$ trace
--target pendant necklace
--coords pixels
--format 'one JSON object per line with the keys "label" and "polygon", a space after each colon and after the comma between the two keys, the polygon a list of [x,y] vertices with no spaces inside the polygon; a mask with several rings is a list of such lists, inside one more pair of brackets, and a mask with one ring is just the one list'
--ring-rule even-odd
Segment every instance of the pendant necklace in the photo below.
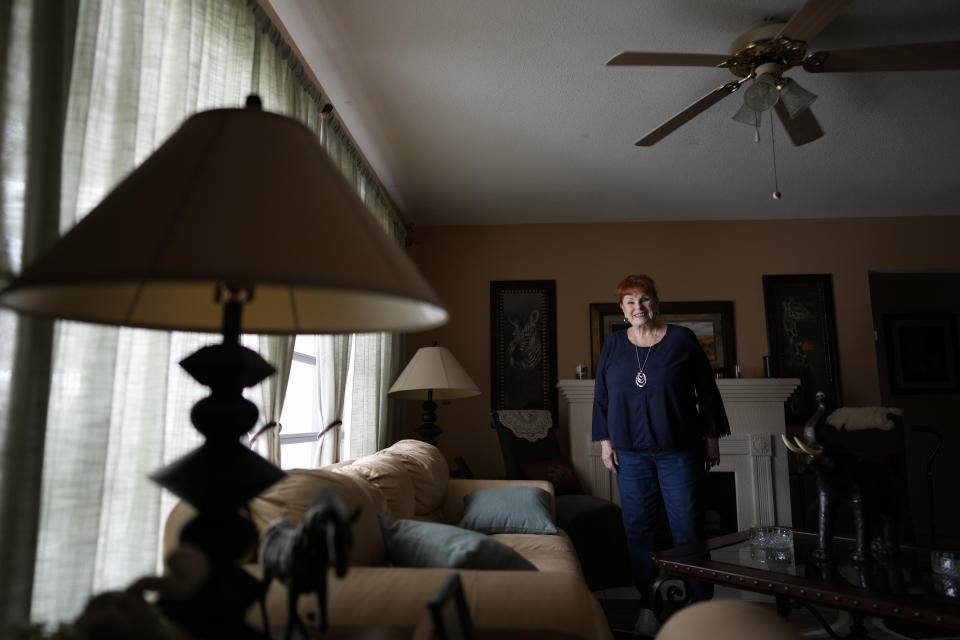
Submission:
{"label": "pendant necklace", "polygon": [[647,381],[647,377],[644,371],[644,369],[651,353],[656,344],[656,342],[649,347],[649,349],[641,366],[639,355],[639,347],[635,345],[636,354],[638,366],[638,371],[635,378],[635,384],[640,388],[646,387]]}

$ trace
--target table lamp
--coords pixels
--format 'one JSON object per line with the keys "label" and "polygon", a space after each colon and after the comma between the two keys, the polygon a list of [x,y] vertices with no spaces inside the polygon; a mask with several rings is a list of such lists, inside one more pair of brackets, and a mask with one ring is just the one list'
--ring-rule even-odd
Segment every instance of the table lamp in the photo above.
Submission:
{"label": "table lamp", "polygon": [[436,436],[443,432],[435,423],[437,405],[435,400],[447,400],[480,395],[478,387],[447,348],[437,346],[435,342],[433,346],[419,348],[387,393],[391,396],[402,399],[423,399],[423,422],[416,430],[421,440],[436,446]]}
{"label": "table lamp", "polygon": [[199,514],[182,528],[181,541],[201,548],[209,565],[209,578],[188,600],[160,604],[166,615],[196,637],[263,637],[243,622],[243,615],[260,594],[261,584],[237,567],[237,558],[251,547],[257,531],[240,507],[286,474],[238,442],[257,422],[257,408],[241,394],[274,371],[257,353],[239,345],[239,333],[294,334],[422,330],[445,324],[448,315],[433,291],[399,247],[384,232],[310,130],[295,120],[262,111],[257,96],[249,97],[246,109],[217,109],[193,115],[141,165],[128,175],[101,203],[0,292],[0,305],[28,314],[123,326],[222,333],[223,341],[185,358],[180,365],[213,392],[194,406],[190,419],[206,440],[200,447],[152,475],[154,480],[194,506]]}

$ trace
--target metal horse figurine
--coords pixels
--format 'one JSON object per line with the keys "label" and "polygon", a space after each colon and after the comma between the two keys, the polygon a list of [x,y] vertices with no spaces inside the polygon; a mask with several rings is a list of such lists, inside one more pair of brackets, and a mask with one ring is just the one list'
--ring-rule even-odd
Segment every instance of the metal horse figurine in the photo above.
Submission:
{"label": "metal horse figurine", "polygon": [[258,560],[263,573],[263,594],[261,602],[265,630],[269,629],[265,601],[267,588],[274,577],[286,584],[288,595],[288,617],[285,639],[290,640],[295,626],[303,637],[307,638],[307,629],[297,612],[296,605],[301,594],[315,592],[320,614],[319,627],[322,632],[327,628],[326,586],[328,567],[334,567],[337,576],[341,577],[347,573],[349,550],[352,544],[351,525],[359,515],[359,509],[350,514],[346,504],[340,495],[332,488],[324,488],[314,497],[302,521],[297,526],[280,517],[268,525],[261,537]]}
{"label": "metal horse figurine", "polygon": [[[790,442],[785,435],[781,436],[787,449],[808,456],[807,470],[813,473],[817,481],[819,496],[818,548],[813,554],[817,560],[828,561],[831,557],[837,512],[843,504],[850,506],[855,536],[855,547],[849,560],[856,565],[868,562],[871,556],[887,557],[896,555],[899,550],[900,492],[896,484],[902,474],[896,462],[902,443],[902,427],[872,426],[838,427],[828,423],[824,401],[826,395],[821,392],[816,394],[818,407],[804,427],[803,437]],[[899,415],[886,414],[881,421],[894,418],[899,422]]]}

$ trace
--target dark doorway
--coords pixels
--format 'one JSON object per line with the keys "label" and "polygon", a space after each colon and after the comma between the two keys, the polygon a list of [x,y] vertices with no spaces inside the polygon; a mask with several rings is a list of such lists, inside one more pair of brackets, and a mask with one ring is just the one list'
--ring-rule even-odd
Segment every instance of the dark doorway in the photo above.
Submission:
{"label": "dark doorway", "polygon": [[[870,271],[869,281],[880,393],[882,406],[899,408],[904,411],[906,466],[910,514],[917,542],[944,548],[960,546],[960,513],[953,506],[955,499],[951,494],[960,482],[960,392],[938,392],[934,384],[921,383],[890,354],[901,354],[903,361],[911,354],[903,351],[904,342],[896,343],[892,329],[914,326],[904,320],[935,317],[952,319],[951,331],[960,328],[960,271],[931,271],[891,272]],[[942,446],[931,461],[938,442],[937,433],[942,437]],[[935,531],[931,531],[931,519],[935,522]],[[940,354],[944,357],[955,357],[955,354]]]}

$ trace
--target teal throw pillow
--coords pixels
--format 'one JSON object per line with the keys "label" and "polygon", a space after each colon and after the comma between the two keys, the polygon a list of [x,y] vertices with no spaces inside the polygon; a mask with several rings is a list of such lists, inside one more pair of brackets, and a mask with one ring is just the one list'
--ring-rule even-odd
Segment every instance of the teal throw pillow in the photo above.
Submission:
{"label": "teal throw pillow", "polygon": [[393,521],[379,513],[380,524],[384,539],[387,559],[395,566],[428,568],[451,568],[489,570],[536,570],[535,566],[521,555],[508,546],[480,533],[445,524],[404,519]]}
{"label": "teal throw pillow", "polygon": [[477,490],[465,495],[465,508],[460,527],[488,534],[506,533],[557,534],[557,529],[550,515],[551,494],[538,487],[520,485],[509,486]]}

